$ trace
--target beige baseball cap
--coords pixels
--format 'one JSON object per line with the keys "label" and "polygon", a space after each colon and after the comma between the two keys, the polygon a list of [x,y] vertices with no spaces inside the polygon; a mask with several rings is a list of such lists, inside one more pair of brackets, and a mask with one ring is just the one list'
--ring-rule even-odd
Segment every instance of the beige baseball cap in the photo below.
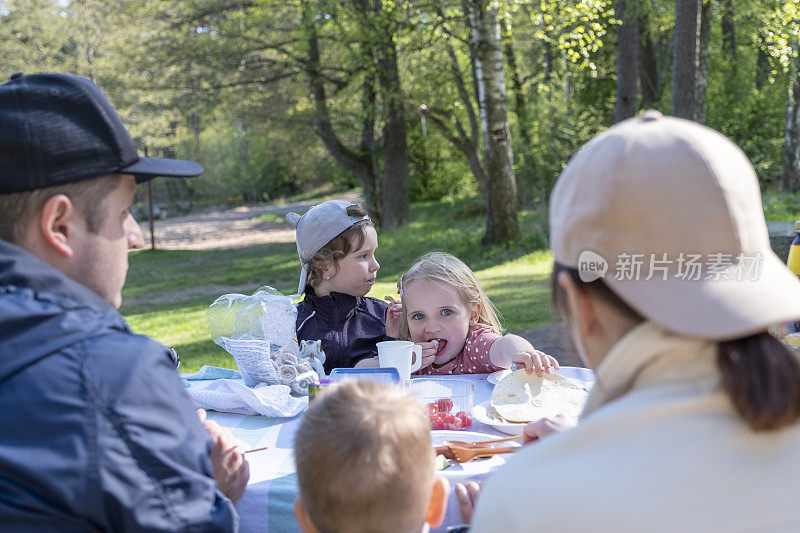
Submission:
{"label": "beige baseball cap", "polygon": [[697,123],[648,111],[638,117],[626,120],[592,139],[573,157],[555,185],[550,201],[550,240],[556,263],[578,270],[582,280],[589,281],[602,277],[609,287],[637,312],[665,328],[683,334],[718,340],[737,338],[765,330],[771,325],[800,318],[800,282],[771,250],[755,171],[743,152],[722,134]]}

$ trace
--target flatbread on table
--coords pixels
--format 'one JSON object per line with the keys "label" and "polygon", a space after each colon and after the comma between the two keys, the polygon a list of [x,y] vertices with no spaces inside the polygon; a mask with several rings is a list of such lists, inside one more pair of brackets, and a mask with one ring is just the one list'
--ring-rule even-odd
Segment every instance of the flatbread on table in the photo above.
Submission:
{"label": "flatbread on table", "polygon": [[535,374],[528,374],[524,368],[509,374],[499,381],[493,391],[490,402],[492,413],[509,422],[522,423],[562,414],[568,417],[577,418],[582,411],[588,394],[580,385],[558,374],[544,374],[540,377]]}

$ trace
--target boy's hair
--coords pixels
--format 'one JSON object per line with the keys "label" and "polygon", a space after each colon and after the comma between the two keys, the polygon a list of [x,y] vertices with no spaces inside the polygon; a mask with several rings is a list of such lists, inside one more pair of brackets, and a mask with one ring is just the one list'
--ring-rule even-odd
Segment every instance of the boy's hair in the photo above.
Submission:
{"label": "boy's hair", "polygon": [[[326,244],[315,254],[309,263],[309,277],[308,282],[312,287],[316,288],[323,278],[323,271],[317,264],[333,263],[334,273],[338,273],[338,261],[352,251],[360,249],[365,239],[365,227],[374,226],[372,221],[367,219],[357,222],[349,227]],[[358,205],[354,204],[347,208],[346,213],[352,217],[361,217],[367,214],[365,209]]]}
{"label": "boy's hair", "polygon": [[35,216],[40,212],[46,202],[52,197],[58,194],[63,194],[69,197],[76,209],[83,214],[89,232],[95,233],[99,231],[104,216],[103,201],[119,184],[119,175],[107,175],[99,177],[66,184],[28,191],[0,194],[0,239],[18,245],[22,244],[26,232]]}
{"label": "boy's hair", "polygon": [[[477,306],[480,310],[477,323],[483,325],[491,327],[494,331],[500,334],[504,333],[496,310],[470,268],[458,258],[448,253],[435,251],[426,254],[417,259],[414,263],[400,278],[398,282],[398,290],[405,309],[406,305],[403,294],[403,289],[408,287],[418,280],[423,279],[443,283],[453,288],[465,306],[471,309]],[[400,316],[398,324],[402,338],[410,337],[407,317],[404,311]]]}
{"label": "boy's hair", "polygon": [[434,477],[434,454],[430,438],[430,426],[421,403],[402,387],[373,381],[348,379],[320,392],[305,413],[296,436],[294,446],[300,496],[314,525],[323,533],[362,532],[419,532],[425,523]]}

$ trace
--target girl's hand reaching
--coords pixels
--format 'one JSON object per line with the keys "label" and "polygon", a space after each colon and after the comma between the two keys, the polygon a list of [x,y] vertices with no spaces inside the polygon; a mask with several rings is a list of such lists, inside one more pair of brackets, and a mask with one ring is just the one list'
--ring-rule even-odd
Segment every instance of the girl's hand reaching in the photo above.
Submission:
{"label": "girl's hand reaching", "polygon": [[384,299],[390,303],[389,307],[387,308],[385,321],[386,327],[386,335],[393,338],[398,339],[400,338],[399,324],[399,319],[402,314],[402,303],[391,296],[385,296]]}
{"label": "girl's hand reaching", "polygon": [[542,376],[544,372],[551,373],[560,368],[556,359],[549,355],[537,350],[525,339],[513,334],[507,334],[495,341],[491,346],[489,356],[491,363],[502,368],[510,368],[513,363],[524,364],[529,374],[535,371],[538,376]]}

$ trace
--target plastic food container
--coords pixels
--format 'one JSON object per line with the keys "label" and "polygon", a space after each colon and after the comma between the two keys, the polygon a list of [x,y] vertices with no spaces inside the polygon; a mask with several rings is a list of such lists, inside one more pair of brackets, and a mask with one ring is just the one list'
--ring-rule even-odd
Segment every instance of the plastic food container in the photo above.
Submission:
{"label": "plastic food container", "polygon": [[468,380],[452,378],[413,378],[409,384],[409,389],[425,406],[432,430],[468,430],[472,425],[471,411],[473,406],[475,386],[473,382]]}

